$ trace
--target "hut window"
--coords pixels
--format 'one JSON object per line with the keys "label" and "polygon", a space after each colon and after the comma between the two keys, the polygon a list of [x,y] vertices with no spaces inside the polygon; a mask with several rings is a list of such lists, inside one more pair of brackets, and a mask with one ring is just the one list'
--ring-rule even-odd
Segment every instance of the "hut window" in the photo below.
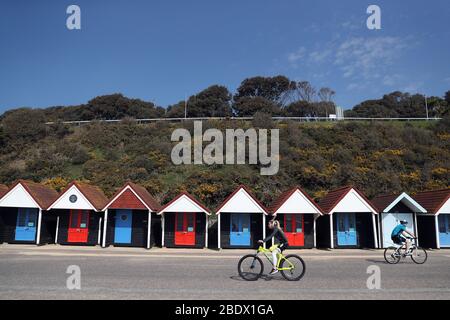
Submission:
{"label": "hut window", "polygon": [[286,215],[285,218],[286,222],[285,223],[285,231],[288,232],[292,232],[292,216],[290,215]]}
{"label": "hut window", "polygon": [[296,224],[295,229],[296,227],[296,232],[298,233],[302,233],[303,225],[302,226],[303,218],[302,220],[303,216],[301,215],[296,215],[295,218]]}
{"label": "hut window", "polygon": [[184,231],[183,228],[183,214],[177,213],[177,231],[181,231],[180,232]]}
{"label": "hut window", "polygon": [[26,221],[26,214],[25,209],[19,209],[18,218],[17,226],[20,227],[25,227]]}
{"label": "hut window", "polygon": [[239,217],[236,215],[231,215],[232,232],[239,232],[239,220],[238,222]]}

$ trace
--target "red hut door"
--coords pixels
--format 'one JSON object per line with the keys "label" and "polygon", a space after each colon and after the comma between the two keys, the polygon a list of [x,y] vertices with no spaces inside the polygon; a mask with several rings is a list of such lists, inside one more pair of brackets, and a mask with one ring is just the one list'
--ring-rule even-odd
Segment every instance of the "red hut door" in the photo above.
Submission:
{"label": "red hut door", "polygon": [[175,232],[175,245],[195,245],[195,213],[176,213],[175,220],[176,231]]}
{"label": "red hut door", "polygon": [[303,226],[304,218],[302,214],[284,214],[284,231],[288,240],[290,246],[304,246],[304,230]]}
{"label": "red hut door", "polygon": [[89,211],[85,210],[70,210],[70,222],[68,232],[68,242],[77,243],[88,243],[88,229],[89,215]]}

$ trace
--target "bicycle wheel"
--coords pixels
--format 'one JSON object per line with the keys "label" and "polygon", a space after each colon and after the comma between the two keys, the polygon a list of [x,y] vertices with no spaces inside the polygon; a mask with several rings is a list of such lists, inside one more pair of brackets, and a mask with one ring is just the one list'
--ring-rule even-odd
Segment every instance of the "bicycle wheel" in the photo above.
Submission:
{"label": "bicycle wheel", "polygon": [[384,253],[384,257],[387,263],[392,264],[397,264],[400,260],[401,256],[397,250],[397,248],[395,247],[389,247],[385,249]]}
{"label": "bicycle wheel", "polygon": [[427,253],[425,249],[421,248],[415,248],[412,253],[411,258],[416,264],[422,264],[426,262],[427,260]]}
{"label": "bicycle wheel", "polygon": [[284,278],[289,281],[298,281],[304,276],[306,267],[304,262],[303,259],[296,255],[288,255],[281,261],[280,266],[280,268],[292,268],[289,270],[280,270],[281,273]]}
{"label": "bicycle wheel", "polygon": [[239,260],[238,267],[238,272],[241,277],[245,280],[250,281],[256,281],[262,274],[264,270],[263,262],[262,262],[260,258],[255,255],[247,255],[243,257]]}

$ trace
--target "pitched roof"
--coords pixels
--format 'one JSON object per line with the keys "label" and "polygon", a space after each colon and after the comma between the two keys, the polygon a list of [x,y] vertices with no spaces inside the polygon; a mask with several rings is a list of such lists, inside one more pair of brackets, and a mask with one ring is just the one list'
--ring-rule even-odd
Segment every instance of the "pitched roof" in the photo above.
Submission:
{"label": "pitched roof", "polygon": [[13,184],[9,190],[13,189],[19,184],[23,186],[23,187],[29,194],[38,205],[41,209],[46,210],[53,202],[58,196],[58,193],[54,190],[44,185],[30,181],[26,180],[18,180]]}
{"label": "pitched roof", "polygon": [[322,209],[324,213],[330,213],[335,206],[353,189],[358,195],[362,197],[364,201],[372,207],[372,209],[376,211],[376,209],[374,205],[367,198],[364,194],[357,189],[352,186],[346,186],[336,189],[335,189],[327,193],[327,194],[324,198],[323,197],[319,203],[319,204]]}
{"label": "pitched roof", "polygon": [[372,203],[376,208],[380,212],[388,212],[395,206],[400,202],[407,206],[412,212],[427,213],[426,209],[424,208],[415,200],[406,193],[402,192],[401,194],[391,194],[378,196],[373,199]]}
{"label": "pitched roof", "polygon": [[211,210],[209,209],[197,199],[192,195],[186,192],[182,192],[169,202],[163,206],[158,210],[158,214],[162,212],[171,205],[183,196],[185,196],[188,198],[203,209],[203,210],[209,214],[211,213]]}
{"label": "pitched roof", "polygon": [[9,189],[6,185],[0,184],[0,198],[4,196],[8,191]]}
{"label": "pitched roof", "polygon": [[401,195],[399,194],[386,194],[388,195],[384,195],[378,196],[373,199],[372,198],[372,203],[376,208],[379,212],[381,212],[385,209],[396,199]]}
{"label": "pitched roof", "polygon": [[414,195],[413,198],[426,209],[428,213],[436,214],[439,210],[450,197],[450,188],[445,189],[420,192]]}
{"label": "pitched roof", "polygon": [[147,189],[139,185],[132,182],[127,182],[123,187],[119,189],[109,201],[106,205],[104,209],[105,209],[110,206],[117,197],[128,187],[130,187],[148,208],[155,212],[159,210],[161,206],[153,197],[147,190]]}
{"label": "pitched roof", "polygon": [[219,206],[215,211],[217,213],[223,208],[228,201],[232,199],[234,195],[238,193],[241,189],[245,190],[250,197],[257,203],[257,205],[261,207],[261,208],[267,215],[269,211],[268,210],[254,195],[252,191],[245,185],[242,184],[236,188]]}
{"label": "pitched roof", "polygon": [[322,210],[314,200],[305,192],[298,186],[295,187],[290,189],[280,194],[280,195],[268,208],[268,212],[272,214],[276,212],[294,193],[298,190],[322,213]]}
{"label": "pitched roof", "polygon": [[88,184],[83,182],[73,181],[61,192],[57,199],[56,199],[50,204],[52,205],[60,198],[74,185],[84,196],[91,204],[97,211],[101,211],[104,208],[108,201],[107,197],[105,196],[103,192],[99,187]]}
{"label": "pitched roof", "polygon": [[325,213],[329,213],[346,194],[350,191],[352,187],[350,186],[344,186],[346,187],[339,188],[328,192],[325,197],[320,200],[319,203],[320,206]]}

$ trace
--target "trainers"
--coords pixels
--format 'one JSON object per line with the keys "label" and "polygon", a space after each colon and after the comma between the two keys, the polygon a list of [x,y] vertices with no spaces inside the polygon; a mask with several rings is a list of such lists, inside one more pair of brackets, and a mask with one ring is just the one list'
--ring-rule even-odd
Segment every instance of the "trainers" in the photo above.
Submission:
{"label": "trainers", "polygon": [[273,270],[268,274],[273,275],[279,272],[278,271],[278,270],[274,268],[275,269],[271,269]]}

